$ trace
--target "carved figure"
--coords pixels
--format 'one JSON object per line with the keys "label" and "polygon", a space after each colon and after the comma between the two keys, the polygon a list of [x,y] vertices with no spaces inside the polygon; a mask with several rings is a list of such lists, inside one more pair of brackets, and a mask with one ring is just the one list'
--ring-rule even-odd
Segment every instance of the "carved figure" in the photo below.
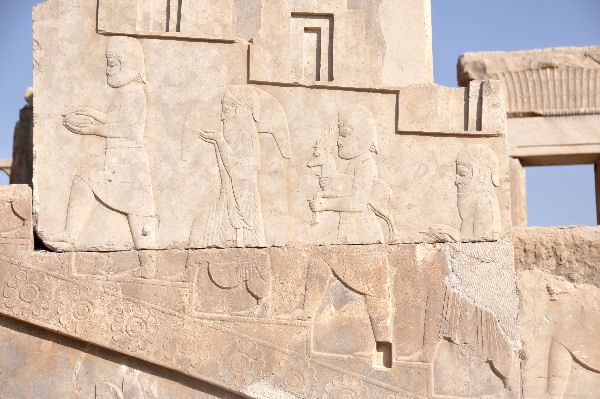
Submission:
{"label": "carved figure", "polygon": [[[75,134],[104,137],[106,143],[104,170],[86,169],[79,172],[73,180],[67,214],[65,232],[52,236],[50,240],[58,249],[66,249],[72,247],[80,234],[86,227],[89,215],[95,202],[98,201],[110,209],[127,217],[134,244],[136,249],[151,249],[155,247],[157,222],[154,206],[149,161],[144,145],[144,137],[146,117],[145,66],[143,49],[137,40],[129,37],[111,37],[108,41],[106,50],[107,68],[107,84],[115,90],[107,113],[88,107],[77,107],[65,112],[63,123],[66,129]],[[147,269],[147,274],[153,275],[154,266],[150,265]]]}
{"label": "carved figure", "polygon": [[[358,247],[340,257],[333,254],[326,254],[322,257],[316,257],[310,260],[307,272],[306,287],[303,309],[285,317],[304,319],[314,319],[322,305],[326,294],[336,280],[341,281],[343,285],[364,298],[374,338],[378,346],[386,355],[391,353],[392,339],[392,313],[390,280],[389,276],[390,268],[387,253],[383,253],[369,249],[363,249]],[[354,353],[358,356],[363,356],[365,353]]]}
{"label": "carved figure", "polygon": [[[220,178],[220,195],[208,219],[205,236],[204,245],[210,246],[266,247],[260,192],[258,188],[258,175],[260,155],[258,133],[267,133],[273,135],[282,157],[286,159],[290,158],[289,132],[284,111],[273,97],[251,86],[232,86],[227,88],[222,100],[222,118],[223,127],[221,131],[205,130],[195,130],[199,137],[206,142],[214,145]],[[275,114],[264,118],[264,124],[260,113],[263,105]]]}
{"label": "carved figure", "polygon": [[338,243],[343,244],[363,244],[384,243],[384,237],[377,216],[387,222],[391,244],[397,242],[397,232],[394,220],[389,208],[389,203],[392,193],[388,183],[379,178],[375,157],[378,153],[376,125],[373,115],[367,108],[359,105],[353,105],[340,110],[338,123],[339,135],[337,143],[339,158],[350,161],[344,174],[338,173],[332,151],[327,135],[319,140],[315,146],[313,155],[308,164],[310,168],[320,167],[319,180],[320,189],[309,203],[310,207],[313,212],[313,224],[319,223],[319,213],[325,211],[338,212],[340,219],[338,229]]}
{"label": "carved figure", "polygon": [[573,366],[577,363],[581,365],[586,369],[600,374],[600,345],[598,341],[598,332],[600,327],[599,313],[587,309],[580,315],[574,316],[572,320],[559,330],[553,338],[550,347],[548,369],[548,384],[547,391],[550,399],[564,399],[569,383]]}
{"label": "carved figure", "polygon": [[499,239],[502,231],[500,208],[495,189],[500,186],[500,177],[498,156],[490,148],[484,145],[477,144],[469,146],[459,153],[456,163],[456,179],[455,183],[457,188],[459,214],[462,220],[460,232],[448,226],[442,225],[432,226],[425,234],[438,241],[490,241]]}

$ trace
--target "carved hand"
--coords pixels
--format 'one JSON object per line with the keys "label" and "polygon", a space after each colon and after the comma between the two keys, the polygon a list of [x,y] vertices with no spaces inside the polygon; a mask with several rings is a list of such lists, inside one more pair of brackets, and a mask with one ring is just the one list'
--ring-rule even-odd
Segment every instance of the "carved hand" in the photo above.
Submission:
{"label": "carved hand", "polygon": [[319,176],[319,184],[322,190],[326,190],[332,186],[333,180],[331,177],[325,177],[321,176],[320,178]]}
{"label": "carved hand", "polygon": [[312,200],[309,200],[309,204],[311,211],[316,212],[321,212],[325,210],[325,206],[326,204],[324,199],[322,198],[316,198]]}
{"label": "carved hand", "polygon": [[63,120],[63,125],[70,131],[76,134],[92,134],[95,130],[94,120],[92,117],[85,115],[76,113],[72,113],[65,116]]}
{"label": "carved hand", "polygon": [[199,136],[204,140],[206,141],[213,142],[223,139],[223,133],[219,131],[212,130],[209,130],[205,131],[198,131]]}

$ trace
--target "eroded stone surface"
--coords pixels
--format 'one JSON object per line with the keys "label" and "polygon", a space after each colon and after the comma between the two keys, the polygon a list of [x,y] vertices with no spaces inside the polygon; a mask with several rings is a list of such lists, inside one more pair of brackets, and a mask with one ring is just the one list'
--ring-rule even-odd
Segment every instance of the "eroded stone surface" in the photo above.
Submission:
{"label": "eroded stone surface", "polygon": [[[511,241],[480,243],[330,246],[267,248],[55,253],[26,250],[11,252],[14,246],[0,247],[0,315],[186,375],[183,381],[200,381],[253,398],[311,397],[336,398],[349,393],[356,397],[375,398],[519,397],[519,366],[518,299]],[[146,370],[124,361],[120,370],[76,348],[63,355],[68,359],[80,352],[79,364],[67,363],[64,369],[76,376],[70,383],[52,389],[73,390],[71,383],[84,385],[79,392],[88,392],[93,382],[97,394],[118,395],[130,387],[147,395],[189,390],[165,381],[163,372]],[[34,342],[30,348],[19,333],[4,332],[24,355],[24,367],[30,370],[54,363],[64,349],[45,349]],[[26,393],[24,397],[32,397],[40,386],[35,378],[28,387],[0,388],[0,394]],[[208,396],[229,397],[197,382],[192,385]],[[27,186],[11,186],[3,192],[21,191],[23,204],[30,200]],[[42,363],[30,365],[32,353],[39,350],[47,355]],[[77,379],[88,358],[92,363],[83,383]],[[9,374],[14,372],[13,357],[6,364]],[[31,222],[21,229],[31,233]],[[49,374],[54,383],[62,380]],[[148,259],[154,267],[148,270]]]}
{"label": "eroded stone surface", "polygon": [[[482,397],[518,397],[518,347],[516,287],[510,242],[500,243],[347,247],[330,248],[162,251],[156,253],[157,274],[152,279],[142,278],[144,270],[140,252],[111,253],[31,254],[30,263],[19,262],[3,255],[0,279],[3,294],[0,313],[72,337],[119,352],[252,397],[314,397],[337,397],[342,390],[349,390],[360,397]],[[490,290],[503,301],[491,300]],[[482,277],[477,277],[476,269],[482,270]]]}
{"label": "eroded stone surface", "polygon": [[565,278],[569,281],[576,284],[586,284],[600,287],[600,272],[598,262],[600,258],[600,233],[596,227],[579,226],[581,227],[549,228],[515,228],[513,236],[517,268],[521,271],[532,270],[539,270],[556,276]]}

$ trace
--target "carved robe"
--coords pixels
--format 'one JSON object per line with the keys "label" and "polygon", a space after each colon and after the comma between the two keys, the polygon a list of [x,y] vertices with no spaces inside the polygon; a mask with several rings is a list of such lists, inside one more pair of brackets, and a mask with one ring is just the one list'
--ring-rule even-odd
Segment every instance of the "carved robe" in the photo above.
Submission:
{"label": "carved robe", "polygon": [[100,171],[94,170],[87,170],[79,175],[88,185],[99,200],[112,209],[127,214],[142,216],[154,216],[154,205],[153,201],[149,161],[144,145],[144,137],[146,114],[146,98],[143,86],[136,84],[130,84],[117,89],[108,111],[106,124],[102,128],[107,132],[104,169]]}
{"label": "carved robe", "polygon": [[354,207],[362,210],[355,212],[339,212],[338,242],[341,244],[375,244],[384,242],[383,232],[376,216],[369,206],[369,202],[373,185],[378,176],[377,164],[370,153],[366,153],[350,161],[346,170],[345,174],[352,177],[352,182],[349,195],[347,199],[353,202]]}

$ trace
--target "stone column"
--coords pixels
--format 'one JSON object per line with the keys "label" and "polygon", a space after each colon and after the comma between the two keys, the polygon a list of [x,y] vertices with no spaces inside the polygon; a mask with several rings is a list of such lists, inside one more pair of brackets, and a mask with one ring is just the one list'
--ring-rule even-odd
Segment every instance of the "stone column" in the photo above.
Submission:
{"label": "stone column", "polygon": [[510,164],[511,196],[512,218],[513,226],[526,226],[528,222],[527,217],[526,181],[526,175],[525,170],[518,158],[510,158]]}

